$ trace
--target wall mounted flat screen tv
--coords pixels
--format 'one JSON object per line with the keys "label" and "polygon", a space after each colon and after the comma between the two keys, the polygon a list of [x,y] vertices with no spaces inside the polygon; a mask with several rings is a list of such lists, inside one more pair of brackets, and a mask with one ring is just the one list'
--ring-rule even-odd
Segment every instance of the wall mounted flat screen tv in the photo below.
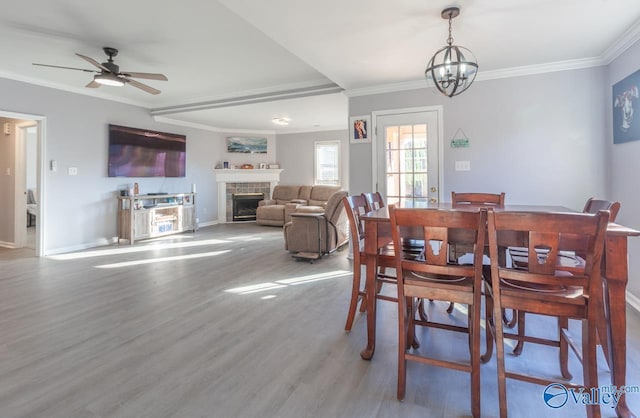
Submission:
{"label": "wall mounted flat screen tv", "polygon": [[108,177],[185,177],[186,159],[186,136],[182,135],[146,130],[109,124]]}

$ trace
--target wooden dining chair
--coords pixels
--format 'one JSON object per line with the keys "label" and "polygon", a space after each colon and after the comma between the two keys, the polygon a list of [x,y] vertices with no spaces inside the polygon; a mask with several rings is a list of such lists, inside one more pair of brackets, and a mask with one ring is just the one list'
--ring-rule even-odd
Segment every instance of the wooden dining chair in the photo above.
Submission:
{"label": "wooden dining chair", "polygon": [[[558,381],[533,375],[505,370],[504,338],[558,347],[560,370],[563,378],[569,380],[572,376],[568,369],[568,352],[569,346],[583,362],[583,384],[568,382],[562,384],[569,388],[598,388],[596,354],[598,322],[605,316],[602,311],[602,281],[600,268],[609,213],[602,210],[595,215],[560,213],[498,212],[488,210],[488,237],[491,262],[490,273],[490,285],[485,287],[486,309],[494,314],[487,322],[487,329],[495,339],[497,356],[498,390],[501,417],[507,417],[506,378],[543,385],[549,385]],[[501,317],[502,310],[508,308],[557,318],[558,338],[512,334],[504,331],[503,321],[492,319]],[[580,251],[586,247],[585,262],[582,269],[571,272],[559,269],[563,251]],[[528,255],[528,262],[524,268],[514,268],[506,264],[506,257],[500,256],[511,244],[526,248]],[[568,319],[582,320],[582,352],[568,334]],[[587,405],[587,417],[600,417],[599,405]]]}
{"label": "wooden dining chair", "polygon": [[[353,276],[352,289],[348,314],[345,326],[345,331],[350,332],[356,313],[358,301],[362,301],[360,311],[364,313],[366,305],[366,290],[361,288],[361,276],[362,266],[366,265],[366,256],[363,243],[364,237],[364,225],[360,218],[365,213],[370,210],[364,195],[355,195],[343,197],[343,202],[346,211],[349,224],[353,255]],[[382,285],[386,283],[396,285],[396,278],[385,274],[387,267],[394,267],[395,263],[393,245],[390,243],[379,250],[378,259],[378,265],[382,272],[376,275],[376,296],[378,299],[396,302],[397,298],[381,294]]]}
{"label": "wooden dining chair", "polygon": [[[480,327],[482,283],[482,257],[484,246],[486,219],[486,210],[473,212],[432,209],[397,208],[393,205],[389,206],[394,246],[399,248],[404,242],[417,239],[425,243],[423,253],[418,257],[410,257],[402,252],[397,252],[395,257],[398,281],[399,353],[397,396],[399,400],[404,399],[406,388],[407,361],[413,361],[470,373],[471,387],[471,408],[473,417],[480,417]],[[456,362],[440,358],[434,353],[419,353],[410,351],[409,343],[417,339],[415,325],[431,327],[442,330],[464,332],[468,334],[469,361],[466,363]],[[468,305],[467,327],[463,326],[414,319],[418,303],[425,299],[448,301]],[[455,235],[457,242],[474,245],[474,261],[472,265],[451,264],[449,260],[449,245]],[[431,381],[434,386],[440,382]]]}
{"label": "wooden dining chair", "polygon": [[600,210],[608,210],[610,213],[609,221],[614,223],[621,206],[620,202],[616,202],[612,201],[596,199],[592,197],[587,200],[583,209],[583,213],[596,213]]}
{"label": "wooden dining chair", "polygon": [[385,204],[380,192],[371,192],[367,193],[361,193],[366,199],[369,211],[377,210],[385,206]]}
{"label": "wooden dining chair", "polygon": [[[505,202],[505,191],[498,194],[490,193],[467,192],[463,193],[457,193],[453,190],[451,193],[451,201],[453,206],[464,205],[485,206],[489,207],[504,206]],[[456,259],[463,256],[469,252],[469,248],[461,245],[455,245],[452,249],[453,257]],[[517,318],[515,311],[512,315],[512,319],[508,319],[506,312],[503,316],[503,318],[509,328],[515,326]],[[454,304],[452,302],[447,309],[448,314],[452,312],[454,308]],[[486,359],[486,354],[482,357]]]}
{"label": "wooden dining chair", "polygon": [[469,205],[504,206],[505,202],[505,191],[499,194],[485,193],[457,193],[452,191],[451,195],[452,195],[451,201],[453,205],[458,205],[465,204]]}
{"label": "wooden dining chair", "polygon": [[[594,214],[601,210],[606,210],[610,211],[609,222],[615,222],[616,218],[621,206],[620,202],[597,199],[592,197],[587,200],[582,212],[587,213]],[[564,252],[561,254],[562,262],[559,268],[566,270],[577,266],[578,269],[583,268],[584,261],[584,254],[580,254],[585,251],[583,250],[577,253],[573,252]],[[526,268],[528,261],[528,257],[526,249],[518,247],[510,247],[509,252],[512,261],[512,265],[516,268]],[[524,335],[526,326],[526,316],[524,312],[514,312],[512,319],[508,322],[510,329],[517,323],[518,335]],[[524,341],[520,339],[513,349],[513,354],[517,355],[521,355],[524,345]],[[608,356],[609,347],[604,346],[603,348]]]}

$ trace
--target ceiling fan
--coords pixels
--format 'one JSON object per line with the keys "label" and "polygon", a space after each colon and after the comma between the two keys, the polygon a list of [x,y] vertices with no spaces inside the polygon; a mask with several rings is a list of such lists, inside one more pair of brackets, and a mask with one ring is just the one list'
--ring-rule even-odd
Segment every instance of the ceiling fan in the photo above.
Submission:
{"label": "ceiling fan", "polygon": [[104,47],[103,50],[108,57],[107,62],[100,63],[92,58],[76,53],[76,55],[100,69],[100,71],[78,68],[44,64],[33,63],[33,65],[75,70],[97,73],[92,81],[85,86],[89,88],[97,88],[102,85],[115,86],[123,86],[127,83],[148,93],[155,95],[161,93],[161,91],[132,79],[137,78],[168,81],[167,77],[163,74],[155,73],[127,72],[121,72],[119,66],[113,62],[113,57],[117,56],[118,50],[111,47]]}

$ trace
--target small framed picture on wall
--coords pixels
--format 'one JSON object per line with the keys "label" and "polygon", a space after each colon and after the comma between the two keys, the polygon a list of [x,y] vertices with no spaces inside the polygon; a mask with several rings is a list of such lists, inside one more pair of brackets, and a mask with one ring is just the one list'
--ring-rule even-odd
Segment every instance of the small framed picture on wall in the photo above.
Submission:
{"label": "small framed picture on wall", "polygon": [[354,144],[365,143],[371,143],[371,134],[370,129],[371,121],[370,116],[366,115],[367,116],[360,116],[350,117],[350,143]]}

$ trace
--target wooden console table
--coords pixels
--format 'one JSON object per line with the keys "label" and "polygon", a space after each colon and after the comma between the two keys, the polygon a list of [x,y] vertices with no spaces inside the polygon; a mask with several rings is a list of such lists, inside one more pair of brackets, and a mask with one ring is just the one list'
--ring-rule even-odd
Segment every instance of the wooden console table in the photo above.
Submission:
{"label": "wooden console table", "polygon": [[153,194],[129,196],[118,196],[118,243],[122,239],[128,240],[131,246],[137,240],[184,232],[189,230],[193,231],[197,229],[195,205],[196,193],[181,193],[179,194]]}

